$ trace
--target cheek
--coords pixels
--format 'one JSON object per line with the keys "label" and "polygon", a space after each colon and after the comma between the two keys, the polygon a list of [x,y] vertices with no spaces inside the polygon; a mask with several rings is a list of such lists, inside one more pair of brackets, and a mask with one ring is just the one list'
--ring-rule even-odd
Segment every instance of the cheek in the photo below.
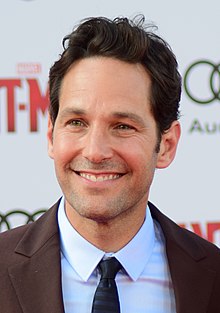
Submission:
{"label": "cheek", "polygon": [[148,163],[149,159],[152,158],[154,151],[154,143],[150,141],[145,138],[132,138],[121,143],[117,146],[117,150],[119,154],[125,158],[131,163],[138,165],[138,163],[142,163],[144,164]]}
{"label": "cheek", "polygon": [[122,150],[120,156],[126,163],[130,170],[134,173],[134,172],[139,173],[146,170],[147,166],[147,156],[145,152],[145,151],[138,149],[137,148],[133,146],[134,147],[127,147],[127,149]]}
{"label": "cheek", "polygon": [[73,157],[75,153],[75,145],[69,139],[64,136],[56,136],[58,137],[54,138],[53,149],[55,163],[63,164],[70,162]]}
{"label": "cheek", "polygon": [[123,153],[124,159],[132,171],[133,172],[137,173],[137,175],[150,175],[155,172],[154,171],[157,163],[157,158],[158,154],[155,152],[154,145],[152,144],[147,147],[143,145],[138,145],[128,146],[126,150],[123,150]]}

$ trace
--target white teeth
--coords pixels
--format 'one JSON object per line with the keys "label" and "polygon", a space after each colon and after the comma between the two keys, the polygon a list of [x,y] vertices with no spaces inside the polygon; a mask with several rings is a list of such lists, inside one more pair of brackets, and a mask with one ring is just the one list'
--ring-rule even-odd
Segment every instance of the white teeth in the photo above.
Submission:
{"label": "white teeth", "polygon": [[120,175],[118,174],[113,175],[113,174],[101,176],[102,175],[96,176],[91,174],[83,173],[79,173],[80,176],[85,178],[91,181],[96,182],[100,182],[108,180],[112,180],[116,179],[120,177]]}

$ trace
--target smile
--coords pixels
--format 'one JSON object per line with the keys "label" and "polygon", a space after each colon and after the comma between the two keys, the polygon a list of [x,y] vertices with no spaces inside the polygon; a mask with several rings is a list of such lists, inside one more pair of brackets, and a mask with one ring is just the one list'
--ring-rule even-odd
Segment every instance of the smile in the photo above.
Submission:
{"label": "smile", "polygon": [[104,175],[102,174],[98,175],[90,174],[82,172],[83,173],[79,172],[78,171],[78,175],[84,178],[93,182],[101,182],[109,180],[113,180],[117,179],[123,175],[120,174],[104,174]]}

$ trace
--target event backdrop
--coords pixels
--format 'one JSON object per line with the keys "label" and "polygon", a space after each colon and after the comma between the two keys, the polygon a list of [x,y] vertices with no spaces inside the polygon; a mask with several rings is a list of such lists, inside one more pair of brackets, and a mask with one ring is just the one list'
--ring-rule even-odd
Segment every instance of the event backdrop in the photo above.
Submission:
{"label": "event backdrop", "polygon": [[195,0],[176,1],[172,0],[101,1],[97,0],[1,0],[0,19],[0,36],[1,46],[0,69],[0,217],[1,231],[35,219],[58,199],[61,193],[54,174],[53,161],[48,158],[46,137],[48,97],[47,81],[49,68],[58,57],[62,49],[61,43],[63,36],[70,32],[75,24],[85,17],[94,16],[105,16],[113,18],[119,15],[131,17],[142,12],[148,21],[153,22],[158,26],[158,34],[168,41],[178,59],[180,71],[183,77],[183,90],[181,104],[181,114],[182,136],[175,162],[167,170],[157,170],[151,192],[150,199],[165,213],[179,224],[192,230],[220,246],[219,176],[220,172],[220,60],[220,0],[203,1]]}

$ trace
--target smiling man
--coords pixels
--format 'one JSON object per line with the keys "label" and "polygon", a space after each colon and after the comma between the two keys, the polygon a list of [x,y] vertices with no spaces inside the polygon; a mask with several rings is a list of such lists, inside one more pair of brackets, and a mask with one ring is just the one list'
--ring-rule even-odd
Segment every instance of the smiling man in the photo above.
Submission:
{"label": "smiling man", "polygon": [[67,216],[73,227],[85,238],[97,247],[107,251],[117,251],[127,244],[137,232],[143,223],[146,213],[146,206],[150,187],[156,167],[166,167],[173,159],[180,132],[179,122],[175,121],[160,141],[155,120],[151,111],[150,100],[150,93],[151,83],[149,75],[141,64],[131,64],[117,59],[100,56],[95,56],[80,60],[73,64],[64,78],[60,90],[58,115],[54,124],[49,120],[48,136],[49,140],[49,154],[54,159],[57,177],[65,197],[65,207]]}
{"label": "smiling man", "polygon": [[5,233],[0,236],[1,262],[0,272],[1,282],[0,302],[3,312],[74,313],[141,312],[158,313],[220,313],[218,297],[220,286],[220,253],[216,247],[186,230],[182,229],[160,212],[149,200],[150,188],[156,168],[167,168],[174,158],[180,134],[179,113],[179,104],[181,88],[181,78],[178,72],[176,59],[166,42],[145,27],[143,18],[132,22],[125,18],[118,18],[112,21],[105,18],[91,18],[84,21],[64,39],[64,52],[50,70],[50,101],[48,127],[48,155],[54,160],[56,175],[63,193],[62,198],[35,223]]}

